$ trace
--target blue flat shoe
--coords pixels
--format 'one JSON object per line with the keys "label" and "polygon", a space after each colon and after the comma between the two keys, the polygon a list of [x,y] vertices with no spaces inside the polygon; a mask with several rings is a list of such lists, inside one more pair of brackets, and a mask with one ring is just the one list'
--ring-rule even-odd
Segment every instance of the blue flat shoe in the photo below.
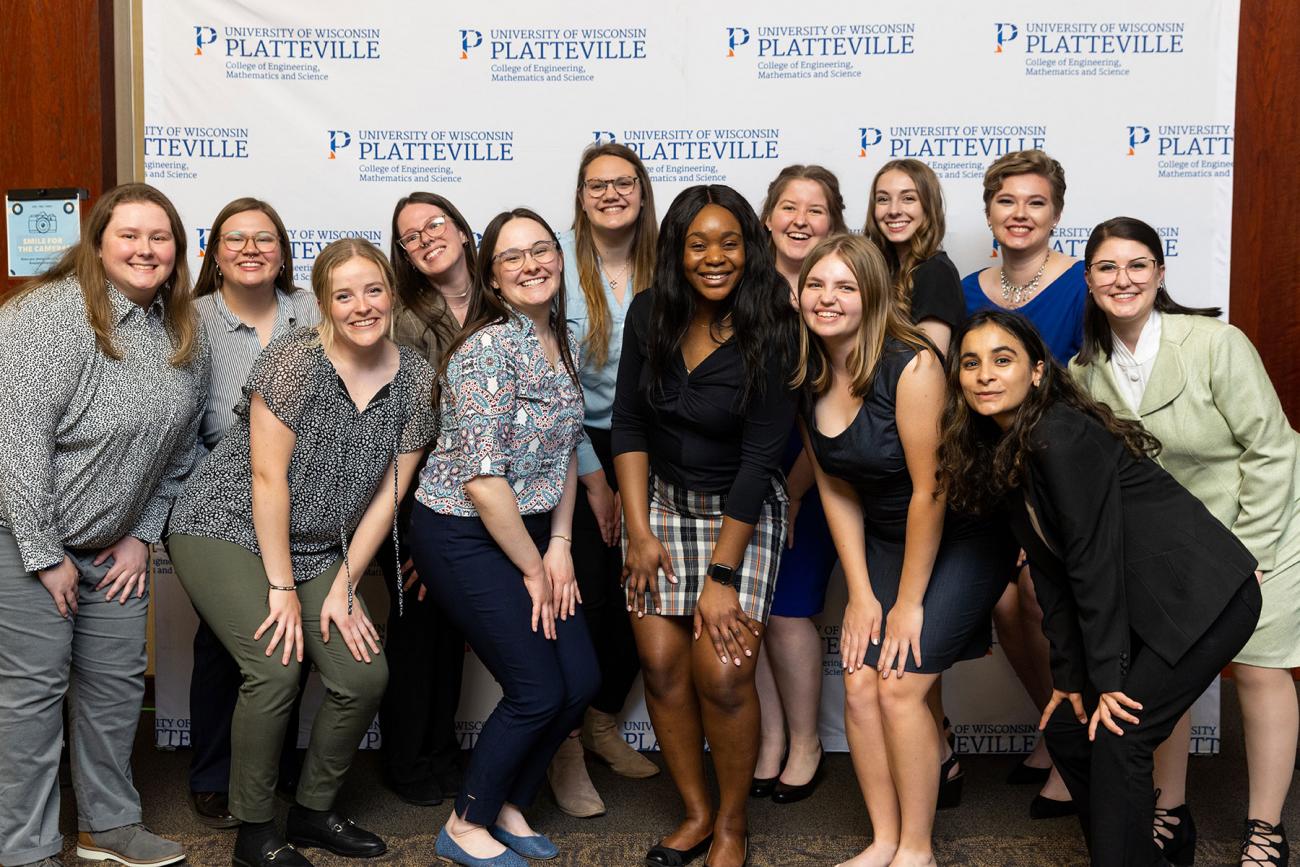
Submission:
{"label": "blue flat shoe", "polygon": [[510,849],[492,858],[485,859],[473,857],[467,853],[457,844],[443,827],[440,831],[435,844],[435,853],[440,860],[463,867],[528,867],[527,862],[519,855]]}
{"label": "blue flat shoe", "polygon": [[506,831],[499,826],[493,825],[488,830],[492,837],[520,855],[533,860],[549,860],[558,856],[559,850],[557,846],[544,835],[536,834],[529,836],[518,836]]}

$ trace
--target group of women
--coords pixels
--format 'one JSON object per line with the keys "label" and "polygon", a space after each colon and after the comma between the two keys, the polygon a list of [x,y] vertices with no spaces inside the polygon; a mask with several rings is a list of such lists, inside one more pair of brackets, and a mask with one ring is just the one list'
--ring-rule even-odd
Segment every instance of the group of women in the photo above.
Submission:
{"label": "group of women", "polygon": [[[434,846],[438,858],[460,865],[519,865],[559,854],[525,815],[547,778],[560,809],[579,817],[605,812],[584,765],[588,752],[633,779],[660,770],[619,736],[617,717],[639,672],[660,751],[682,801],[683,819],[645,853],[649,867],[745,864],[749,798],[788,803],[811,795],[822,772],[817,722],[822,647],[813,624],[837,559],[849,589],[841,635],[846,732],[873,833],[853,867],[930,865],[935,808],[958,803],[963,773],[947,739],[939,679],[953,663],[986,655],[992,626],[1042,715],[1043,745],[1011,777],[1043,784],[1035,815],[1078,813],[1095,864],[1192,864],[1197,839],[1184,794],[1189,706],[1231,662],[1245,720],[1251,795],[1241,863],[1287,864],[1282,814],[1300,724],[1289,668],[1300,663],[1300,468],[1297,442],[1253,346],[1214,311],[1182,308],[1165,288],[1163,244],[1148,224],[1123,216],[1098,225],[1080,262],[1052,248],[1066,193],[1062,167],[1039,150],[1001,156],[984,177],[985,212],[1002,261],[962,279],[945,253],[940,182],[923,162],[898,159],[876,173],[863,233],[848,233],[837,178],[821,166],[789,166],[771,183],[759,214],[729,186],[691,186],[657,219],[649,175],[629,148],[589,146],[579,163],[572,230],[561,234],[526,207],[501,212],[476,236],[453,202],[426,192],[401,198],[393,212],[391,259],[363,239],[336,240],[316,257],[310,295],[293,286],[288,233],[269,203],[237,198],[218,214],[198,282],[191,288],[179,215],[159,191],[138,183],[115,188],[92,207],[84,237],[55,267],[0,305],[0,581],[0,753],[15,775],[0,787],[0,864],[57,864],[61,706],[67,693],[81,856],[137,865],[173,864],[184,851],[145,828],[128,763],[143,690],[147,544],[163,540],[201,620],[196,660],[194,809],[203,822],[238,829],[232,860],[238,865],[308,865],[304,847],[362,858],[386,852],[384,839],[349,820],[334,804],[363,730],[380,713],[385,784],[414,805],[456,800]],[[463,770],[453,726],[466,640],[503,690]],[[307,660],[321,673],[326,692],[300,769],[282,760]],[[376,558],[391,587],[386,647],[356,587]],[[276,788],[294,800],[283,830],[273,820]],[[719,795],[706,782],[706,739]]]}

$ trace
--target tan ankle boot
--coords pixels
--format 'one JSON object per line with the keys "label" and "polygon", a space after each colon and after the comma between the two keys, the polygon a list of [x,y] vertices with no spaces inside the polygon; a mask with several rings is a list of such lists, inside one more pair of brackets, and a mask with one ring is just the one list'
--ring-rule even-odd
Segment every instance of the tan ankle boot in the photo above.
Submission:
{"label": "tan ankle boot", "polygon": [[588,708],[585,715],[581,735],[582,745],[607,764],[616,773],[627,778],[638,779],[653,777],[660,772],[659,767],[640,753],[630,747],[620,734],[617,719],[612,715]]}
{"label": "tan ankle boot", "polygon": [[573,817],[584,818],[603,815],[606,809],[587,772],[582,746],[578,737],[567,737],[552,760],[547,773],[556,802],[561,811]]}

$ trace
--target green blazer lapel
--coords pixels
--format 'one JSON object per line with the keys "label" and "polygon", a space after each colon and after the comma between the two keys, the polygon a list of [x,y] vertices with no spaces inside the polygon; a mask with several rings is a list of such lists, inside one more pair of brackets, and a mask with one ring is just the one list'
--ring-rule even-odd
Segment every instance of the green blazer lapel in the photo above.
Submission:
{"label": "green blazer lapel", "polygon": [[1132,411],[1129,404],[1120,392],[1114,379],[1113,372],[1109,361],[1098,361],[1088,366],[1094,368],[1090,374],[1090,389],[1094,398],[1100,402],[1107,404],[1118,417],[1135,421],[1141,420]]}
{"label": "green blazer lapel", "polygon": [[1183,344],[1192,330],[1183,317],[1167,314],[1161,318],[1161,343],[1152,372],[1139,407],[1139,416],[1145,416],[1169,404],[1184,390],[1187,380],[1186,369],[1182,360]]}

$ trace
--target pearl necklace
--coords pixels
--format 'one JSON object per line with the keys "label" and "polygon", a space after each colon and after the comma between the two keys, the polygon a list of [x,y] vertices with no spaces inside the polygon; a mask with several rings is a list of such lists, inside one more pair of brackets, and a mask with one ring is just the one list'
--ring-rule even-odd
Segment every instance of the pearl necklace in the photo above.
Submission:
{"label": "pearl necklace", "polygon": [[999,270],[1001,293],[1003,300],[1014,307],[1018,307],[1029,300],[1037,290],[1051,256],[1050,248],[1039,269],[1031,280],[1022,286],[1013,285],[1007,279],[1004,266]]}

